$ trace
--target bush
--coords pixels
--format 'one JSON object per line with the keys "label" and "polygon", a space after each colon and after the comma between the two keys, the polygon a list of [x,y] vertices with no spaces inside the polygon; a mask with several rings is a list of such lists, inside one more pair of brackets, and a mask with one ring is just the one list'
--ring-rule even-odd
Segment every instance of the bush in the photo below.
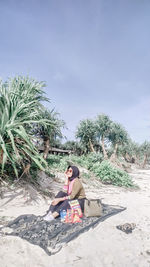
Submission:
{"label": "bush", "polygon": [[49,154],[47,158],[47,162],[49,167],[59,165],[61,160],[60,156],[58,155]]}
{"label": "bush", "polygon": [[55,169],[61,171],[67,170],[66,169],[68,165],[68,156],[64,156],[49,154],[47,160],[49,170],[50,169]]}
{"label": "bush", "polygon": [[99,177],[101,181],[107,184],[111,184],[119,186],[132,187],[133,185],[133,183],[130,177],[126,172],[112,166],[109,161],[103,161],[101,164],[97,163],[95,163],[91,170],[95,173],[97,177]]}
{"label": "bush", "polygon": [[86,164],[88,169],[91,170],[96,163],[100,164],[103,160],[103,154],[101,153],[89,153],[86,157]]}
{"label": "bush", "polygon": [[[90,172],[93,172],[103,183],[116,185],[119,186],[131,187],[134,186],[134,185],[128,173],[119,169],[114,167],[109,161],[102,161],[103,157],[100,153],[89,153],[88,155],[78,156],[73,155],[69,156],[51,155],[48,156],[47,161],[48,165],[48,169],[51,171],[53,170],[57,170],[61,172],[64,172],[69,164],[69,162],[71,162],[75,165],[79,165],[90,170]],[[89,173],[87,178],[91,178]]]}
{"label": "bush", "polygon": [[80,156],[76,156],[72,155],[71,158],[72,161],[78,164],[83,167],[87,168],[88,170],[92,169],[93,165],[98,162],[99,162],[99,164],[102,162],[103,158],[103,154],[99,153],[88,153],[90,154]]}

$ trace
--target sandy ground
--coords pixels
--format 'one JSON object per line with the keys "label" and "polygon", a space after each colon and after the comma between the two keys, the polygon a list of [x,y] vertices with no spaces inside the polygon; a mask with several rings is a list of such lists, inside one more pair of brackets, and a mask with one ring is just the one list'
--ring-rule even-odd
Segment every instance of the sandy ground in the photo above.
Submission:
{"label": "sandy ground", "polygon": [[[71,266],[82,267],[84,266],[89,267],[112,267],[150,267],[150,170],[139,170],[133,169],[131,174],[135,182],[139,185],[140,189],[136,190],[128,190],[112,186],[101,185],[98,183],[94,183],[93,186],[85,183],[85,189],[88,197],[93,198],[101,198],[104,203],[124,206],[128,208],[125,211],[109,218],[105,221],[100,223],[97,227],[88,231],[69,243],[58,253],[52,256],[48,256],[40,247],[31,244],[18,237],[8,237],[1,235],[0,238],[0,266],[3,267],[55,267],[67,267]],[[39,198],[36,203],[29,204],[25,204],[26,198],[22,193],[7,203],[6,202],[11,199],[11,197],[20,192],[19,189],[14,193],[6,192],[4,199],[0,200],[0,216],[5,216],[3,219],[9,220],[23,214],[28,214],[43,215],[47,209],[50,202]],[[125,223],[135,223],[136,227],[131,234],[127,234],[117,229],[116,226]],[[59,184],[56,188],[55,189],[59,189]]]}

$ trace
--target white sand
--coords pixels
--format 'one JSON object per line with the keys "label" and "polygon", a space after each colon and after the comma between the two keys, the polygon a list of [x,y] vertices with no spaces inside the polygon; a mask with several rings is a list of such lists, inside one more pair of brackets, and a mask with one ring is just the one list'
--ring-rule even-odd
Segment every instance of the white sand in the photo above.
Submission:
{"label": "white sand", "polygon": [[[140,189],[135,191],[128,191],[124,189],[116,187],[103,185],[96,189],[93,186],[85,185],[87,196],[93,198],[101,198],[104,203],[124,206],[128,209],[120,213],[109,218],[105,221],[100,223],[96,228],[91,229],[87,232],[82,234],[77,238],[69,243],[58,253],[52,256],[48,256],[39,246],[35,246],[20,238],[15,237],[1,236],[0,239],[0,267],[68,267],[72,266],[81,267],[112,267],[150,267],[150,170],[133,170],[132,175],[135,181],[140,187]],[[5,205],[4,204],[8,199],[5,198],[0,201],[0,216],[7,216],[6,219],[14,218],[22,214],[28,214],[43,215],[48,207],[48,203],[41,199],[35,205],[24,205],[25,199],[20,195]],[[131,234],[127,234],[117,229],[116,226],[125,223],[135,223],[136,227]]]}

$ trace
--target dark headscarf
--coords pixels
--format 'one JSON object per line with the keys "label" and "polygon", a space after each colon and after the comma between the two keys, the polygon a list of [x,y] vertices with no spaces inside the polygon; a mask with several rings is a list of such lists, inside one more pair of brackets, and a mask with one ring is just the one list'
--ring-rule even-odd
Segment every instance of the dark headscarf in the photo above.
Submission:
{"label": "dark headscarf", "polygon": [[71,181],[75,179],[75,178],[79,178],[80,173],[78,168],[75,166],[70,166],[72,165],[68,166],[67,171],[70,167],[71,168],[73,172],[72,171],[72,176],[68,179]]}

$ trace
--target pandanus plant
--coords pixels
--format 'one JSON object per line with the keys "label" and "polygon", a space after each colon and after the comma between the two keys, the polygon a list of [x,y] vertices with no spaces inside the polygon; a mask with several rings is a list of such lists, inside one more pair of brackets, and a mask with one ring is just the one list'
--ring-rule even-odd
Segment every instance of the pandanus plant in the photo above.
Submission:
{"label": "pandanus plant", "polygon": [[112,122],[111,126],[112,124],[111,130],[109,135],[109,139],[111,142],[114,149],[114,150],[111,156],[110,160],[114,160],[116,157],[119,146],[122,146],[126,144],[130,145],[129,144],[129,137],[127,132],[124,127],[121,124],[113,122]]}
{"label": "pandanus plant", "polygon": [[142,168],[146,168],[145,167],[150,157],[150,142],[146,141],[144,141],[144,142],[140,147],[140,149],[143,155],[143,159]]}
{"label": "pandanus plant", "polygon": [[65,122],[59,118],[59,116],[60,114],[53,109],[51,110],[43,109],[42,113],[40,113],[41,118],[46,119],[46,120],[51,122],[51,124],[45,123],[46,124],[37,125],[34,127],[34,131],[35,135],[37,135],[42,139],[43,139],[44,146],[43,157],[45,159],[47,158],[49,150],[52,146],[54,146],[57,139],[57,138],[61,139],[63,136],[61,130],[61,129],[65,127]]}
{"label": "pandanus plant", "polygon": [[104,159],[108,159],[107,151],[105,145],[105,144],[109,143],[109,135],[111,131],[112,127],[112,122],[108,115],[103,114],[99,114],[96,119],[96,126],[97,132],[97,136],[101,144],[104,157]]}
{"label": "pandanus plant", "polygon": [[87,119],[80,121],[80,123],[77,129],[76,134],[76,139],[77,137],[80,141],[81,145],[83,145],[83,146],[87,152],[95,152],[94,147],[94,143],[96,139],[96,131],[95,122],[94,124],[93,120]]}
{"label": "pandanus plant", "polygon": [[42,110],[42,106],[41,101],[47,100],[44,96],[43,88],[45,86],[43,82],[38,82],[33,79],[26,77],[22,77],[20,76],[9,80],[5,83],[0,82],[0,158],[1,172],[3,172],[7,163],[12,166],[17,177],[18,177],[18,169],[24,166],[25,162],[35,161],[34,162],[40,169],[45,170],[46,162],[38,152],[35,146],[32,141],[32,137],[31,130],[35,124],[38,125],[53,125],[52,121],[45,119],[41,118],[40,115]]}

